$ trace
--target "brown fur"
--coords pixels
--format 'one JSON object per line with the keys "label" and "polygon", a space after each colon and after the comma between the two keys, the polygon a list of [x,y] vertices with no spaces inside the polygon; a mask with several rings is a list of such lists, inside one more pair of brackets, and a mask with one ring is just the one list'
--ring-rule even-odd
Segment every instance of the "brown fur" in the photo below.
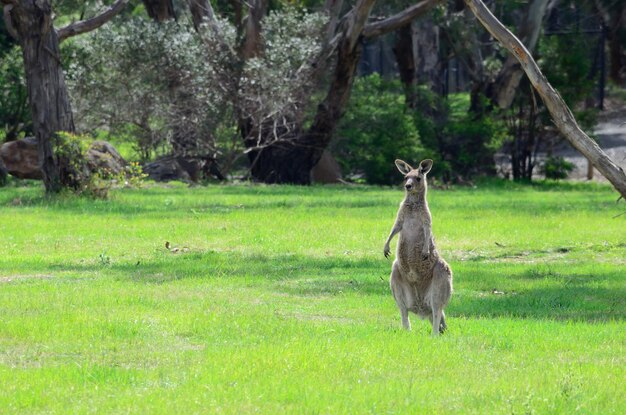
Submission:
{"label": "brown fur", "polygon": [[427,201],[427,174],[432,166],[432,160],[423,160],[417,170],[401,160],[396,160],[396,166],[405,176],[405,197],[400,205],[395,223],[385,244],[384,253],[387,258],[390,253],[390,241],[399,232],[396,259],[392,266],[390,284],[393,295],[400,311],[403,325],[407,330],[411,328],[408,314],[409,310],[422,318],[428,317],[432,324],[433,336],[444,332],[447,328],[444,311],[452,292],[452,272],[449,266],[437,251],[432,234],[432,220]]}

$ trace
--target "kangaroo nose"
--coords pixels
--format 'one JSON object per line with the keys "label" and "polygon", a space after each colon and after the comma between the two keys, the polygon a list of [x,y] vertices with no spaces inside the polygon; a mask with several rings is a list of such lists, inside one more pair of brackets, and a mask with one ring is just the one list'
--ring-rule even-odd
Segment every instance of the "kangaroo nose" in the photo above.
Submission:
{"label": "kangaroo nose", "polygon": [[411,190],[412,186],[411,184],[406,184],[405,186],[406,190]]}

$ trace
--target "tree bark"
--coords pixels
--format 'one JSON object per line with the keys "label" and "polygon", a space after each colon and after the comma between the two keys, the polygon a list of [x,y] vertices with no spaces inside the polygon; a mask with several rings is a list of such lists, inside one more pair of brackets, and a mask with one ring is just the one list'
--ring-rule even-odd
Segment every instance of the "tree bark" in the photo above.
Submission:
{"label": "tree bark", "polygon": [[[76,178],[72,171],[70,160],[61,155],[54,155],[53,141],[58,131],[75,132],[72,112],[61,63],[59,44],[60,40],[52,22],[52,9],[50,0],[31,1],[27,0],[1,0],[5,12],[4,17],[12,35],[16,37],[22,49],[30,107],[32,112],[33,128],[38,144],[38,150],[45,189],[48,194],[59,193],[63,187],[76,187]],[[104,11],[105,19],[97,15],[90,23],[78,22],[71,25],[63,32],[65,37],[91,30],[98,27],[121,11],[117,4],[121,3],[126,4],[127,0],[120,0],[113,6],[114,12]]]}
{"label": "tree bark", "polygon": [[396,31],[397,38],[393,50],[396,60],[401,81],[404,87],[406,104],[408,108],[416,108],[417,93],[416,95],[417,81],[416,62],[414,51],[412,24],[407,24]]}
{"label": "tree bark", "polygon": [[625,80],[623,75],[624,63],[623,55],[624,45],[622,41],[621,32],[626,25],[626,9],[623,9],[621,13],[615,12],[612,16],[608,26],[607,38],[609,45],[609,78],[617,84],[622,86]]}
{"label": "tree bark", "polygon": [[9,14],[11,25],[14,29],[22,49],[28,93],[33,119],[33,126],[38,145],[39,158],[46,192],[50,194],[59,192],[64,185],[59,162],[55,156],[53,149],[53,137],[59,131],[74,132],[75,128],[69,99],[60,60],[59,40],[52,24],[52,9],[49,1],[33,2],[21,1],[15,3]]}
{"label": "tree bark", "polygon": [[121,12],[127,4],[129,0],[118,0],[103,12],[92,18],[77,22],[75,22],[65,27],[58,30],[58,37],[60,42],[69,37],[95,30],[106,23],[113,17]]}
{"label": "tree bark", "polygon": [[617,166],[600,148],[597,144],[580,129],[572,113],[558,93],[549,83],[524,45],[507,29],[493,15],[481,0],[465,0],[465,2],[484,27],[511,53],[516,57],[534,87],[540,95],[549,111],[556,126],[569,142],[586,157],[590,160],[594,167],[609,180],[622,197],[626,199],[626,175],[621,167]]}
{"label": "tree bark", "polygon": [[[509,55],[505,61],[502,68],[493,83],[487,85],[486,92],[487,97],[500,108],[505,109],[510,107],[512,103],[524,73],[519,63],[514,56]],[[529,4],[524,18],[520,24],[518,32],[518,36],[529,51],[533,51],[537,43],[540,31],[549,0],[534,0]]]}
{"label": "tree bark", "polygon": [[439,47],[439,27],[431,20],[424,19],[422,20],[415,20],[396,30],[397,40],[393,50],[405,93],[406,104],[408,108],[424,110],[429,106],[419,107],[418,84],[427,85],[429,89],[437,93],[441,93],[441,75]]}
{"label": "tree bark", "polygon": [[204,23],[208,23],[213,22],[215,18],[213,10],[209,0],[188,0],[190,10],[192,17],[193,24],[196,31],[200,31],[201,25]]}
{"label": "tree bark", "polygon": [[172,0],[143,0],[144,6],[149,16],[153,19],[158,22],[163,22],[169,20],[176,19],[176,16]]}
{"label": "tree bark", "polygon": [[328,145],[339,121],[349,98],[353,80],[362,50],[362,46],[359,39],[367,21],[375,0],[359,0],[347,17],[343,26],[338,47],[338,58],[326,97],[318,106],[317,111],[312,124],[308,131],[294,134],[293,139],[266,148],[254,149],[248,153],[252,165],[251,172],[255,180],[272,183],[310,184],[310,171],[319,160],[324,150]]}
{"label": "tree bark", "polygon": [[245,60],[259,56],[262,52],[263,46],[263,42],[261,34],[262,30],[261,21],[267,12],[268,0],[251,0],[247,18],[245,22],[245,35],[240,50],[241,57]]}
{"label": "tree bark", "polygon": [[369,24],[366,23],[376,0],[359,0],[343,21],[337,45],[337,60],[326,97],[317,107],[317,111],[310,128],[296,135],[287,143],[282,143],[278,146],[250,151],[249,156],[253,164],[252,175],[257,180],[274,183],[310,184],[310,171],[319,160],[332,138],[350,97],[352,85],[362,50],[360,38],[375,37],[388,33],[408,24],[414,19],[426,13],[441,0],[425,0],[381,21]]}

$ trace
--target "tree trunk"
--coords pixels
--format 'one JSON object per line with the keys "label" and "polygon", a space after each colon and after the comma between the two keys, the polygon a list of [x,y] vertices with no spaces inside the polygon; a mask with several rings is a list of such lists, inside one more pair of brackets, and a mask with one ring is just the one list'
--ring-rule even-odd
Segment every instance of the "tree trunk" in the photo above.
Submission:
{"label": "tree trunk", "polygon": [[286,142],[280,146],[275,145],[259,150],[255,150],[249,153],[249,157],[251,165],[251,175],[257,181],[265,183],[276,183],[306,185],[311,183],[311,170],[317,161],[313,162],[313,152],[304,150],[295,142]]}
{"label": "tree trunk", "polygon": [[77,177],[72,170],[71,161],[66,156],[54,154],[53,141],[58,131],[75,132],[72,112],[61,63],[59,43],[62,39],[95,29],[109,20],[124,8],[128,0],[118,0],[105,11],[94,18],[73,23],[57,32],[53,26],[51,0],[0,0],[4,10],[4,18],[8,31],[19,43],[22,49],[29,100],[33,121],[33,128],[38,145],[39,159],[46,193],[51,194],[60,192],[63,187],[77,187]]}
{"label": "tree trunk", "polygon": [[429,89],[437,93],[441,93],[441,74],[439,48],[439,28],[431,19],[424,19],[410,22],[396,31],[397,40],[393,50],[397,63],[401,81],[404,85],[407,107],[416,109],[418,105],[418,96],[417,89],[419,85],[427,85]]}
{"label": "tree trunk", "polygon": [[417,97],[416,90],[417,86],[416,65],[414,51],[412,24],[407,24],[396,31],[397,39],[393,51],[395,56],[401,81],[405,91],[405,100],[408,108],[415,108]]}
{"label": "tree trunk", "polygon": [[432,19],[424,19],[412,22],[413,36],[415,40],[414,53],[416,60],[416,64],[417,84],[427,84],[431,90],[440,94],[442,90],[441,63],[439,50],[440,44],[440,32],[439,28]]}
{"label": "tree trunk", "polygon": [[[510,107],[512,103],[524,73],[519,63],[514,56],[509,55],[505,61],[502,68],[494,81],[486,86],[486,96],[495,104],[499,107],[505,109]],[[538,40],[540,31],[549,0],[534,0],[529,4],[524,18],[520,24],[518,32],[518,36],[531,53],[534,49]]]}
{"label": "tree trunk", "polygon": [[144,6],[149,16],[153,19],[158,22],[162,22],[173,19],[176,19],[176,16],[172,0],[143,0]]}
{"label": "tree trunk", "polygon": [[58,193],[71,178],[66,174],[62,175],[61,163],[67,167],[68,160],[58,160],[53,153],[53,138],[57,131],[74,132],[75,128],[69,99],[64,80],[64,75],[61,65],[58,35],[52,25],[52,12],[50,0],[37,2],[22,1],[14,4],[9,13],[10,23],[17,35],[22,49],[34,130],[38,143],[39,157],[46,193]]}
{"label": "tree trunk", "polygon": [[624,83],[623,72],[624,65],[623,54],[624,47],[620,31],[626,26],[626,10],[623,10],[622,13],[615,13],[612,17],[607,35],[607,39],[609,44],[609,78],[620,86]]}
{"label": "tree trunk", "polygon": [[188,0],[190,10],[192,17],[193,24],[196,31],[199,31],[203,23],[210,23],[214,21],[214,16],[212,7],[209,0]]}
{"label": "tree trunk", "polygon": [[568,141],[580,152],[589,159],[595,168],[609,180],[622,197],[626,199],[626,175],[621,167],[617,166],[602,150],[598,145],[581,130],[572,113],[558,93],[549,83],[528,51],[518,39],[496,19],[481,0],[465,0],[466,3],[484,27],[518,60],[533,86],[537,90],[549,111],[556,126]]}

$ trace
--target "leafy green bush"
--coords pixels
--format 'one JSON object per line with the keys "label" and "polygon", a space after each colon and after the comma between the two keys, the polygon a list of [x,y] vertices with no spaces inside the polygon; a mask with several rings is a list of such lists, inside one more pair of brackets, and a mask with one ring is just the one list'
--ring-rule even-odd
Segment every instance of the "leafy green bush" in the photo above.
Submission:
{"label": "leafy green bush", "polygon": [[405,104],[405,97],[400,82],[382,79],[377,73],[367,77],[359,78],[355,81],[350,102],[338,129],[336,141],[332,145],[331,150],[347,175],[362,175],[367,182],[373,184],[395,184],[399,182],[399,175],[393,162],[397,158],[415,162],[424,156],[424,150],[420,143],[418,132],[411,116],[407,111]]}
{"label": "leafy green bush", "polygon": [[[539,63],[543,72],[553,87],[557,89],[568,106],[572,109],[577,120],[585,131],[590,132],[597,123],[597,111],[593,102],[594,92],[599,74],[599,70],[592,78],[592,69],[593,61],[590,51],[594,50],[597,38],[580,33],[563,36],[544,36],[539,43]],[[550,120],[545,120],[543,124],[550,125]],[[547,112],[543,116],[548,117]]]}
{"label": "leafy green bush", "polygon": [[560,156],[556,157],[552,156],[546,159],[542,167],[542,171],[547,179],[566,179],[569,173],[574,169],[575,165],[567,160]]}
{"label": "leafy green bush", "polygon": [[134,162],[125,167],[123,171],[116,173],[104,168],[98,168],[94,171],[89,168],[87,161],[87,154],[93,141],[91,137],[84,135],[73,134],[65,132],[59,132],[56,136],[54,149],[55,155],[59,158],[61,166],[61,174],[69,177],[65,182],[70,183],[70,188],[77,194],[95,198],[104,199],[108,198],[110,189],[117,184],[122,184],[127,187],[140,187],[147,176],[143,172],[139,163]]}
{"label": "leafy green bush", "polygon": [[414,114],[415,123],[427,155],[435,161],[433,168],[433,174],[446,180],[466,179],[476,175],[495,173],[494,154],[503,141],[505,128],[495,116],[484,115],[479,117],[469,111],[469,93],[452,94],[446,99],[435,94],[426,87],[418,87],[418,104]]}
{"label": "leafy green bush", "polygon": [[506,130],[500,121],[494,117],[485,115],[478,117],[471,113],[467,113],[458,120],[450,122],[446,128],[444,141],[445,155],[450,164],[454,176],[467,177],[484,174],[495,175],[495,168],[494,157],[495,153],[504,140]]}
{"label": "leafy green bush", "polygon": [[20,133],[30,133],[32,129],[32,123],[23,66],[21,50],[18,46],[14,46],[1,57],[0,62],[0,126],[3,130],[0,133],[0,142],[9,141],[19,138]]}

